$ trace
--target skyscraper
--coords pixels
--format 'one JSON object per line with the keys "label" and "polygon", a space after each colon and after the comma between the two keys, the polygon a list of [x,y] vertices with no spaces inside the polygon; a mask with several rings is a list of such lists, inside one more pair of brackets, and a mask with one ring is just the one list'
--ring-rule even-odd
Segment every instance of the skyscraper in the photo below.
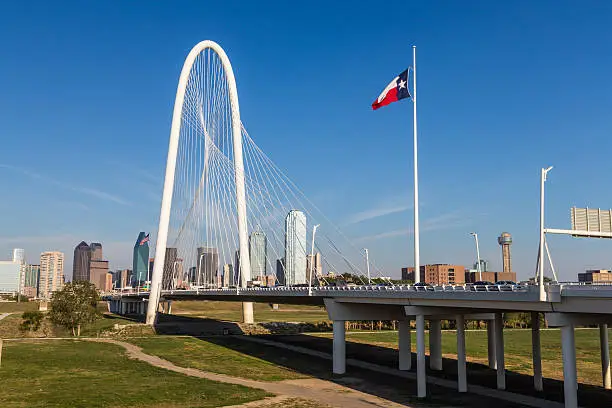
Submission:
{"label": "skyscraper", "polygon": [[291,210],[288,214],[285,221],[286,225],[285,236],[285,283],[287,286],[306,283],[306,217],[304,213],[298,210]]}
{"label": "skyscraper", "polygon": [[177,273],[177,248],[166,247],[165,256],[163,272],[162,281],[162,290],[169,290],[174,289],[175,281],[180,277],[182,280],[182,276]]}
{"label": "skyscraper", "polygon": [[267,253],[267,239],[265,234],[259,230],[251,233],[249,240],[249,247],[251,270],[251,276],[254,277],[266,275]]}
{"label": "skyscraper", "polygon": [[148,274],[149,246],[148,242],[149,240],[149,235],[144,232],[140,232],[135,244],[133,252],[133,286],[142,286],[147,279]]}
{"label": "skyscraper", "polygon": [[46,299],[50,298],[53,292],[63,289],[64,279],[63,273],[64,269],[64,256],[63,252],[53,251],[48,252],[43,252],[40,257],[40,268],[39,291],[39,297]]}
{"label": "skyscraper", "polygon": [[101,243],[91,243],[90,247],[91,253],[91,260],[95,260],[98,261],[103,260],[102,245]]}
{"label": "skyscraper", "polygon": [[72,281],[89,281],[90,277],[90,271],[91,249],[89,245],[84,241],[83,241],[75,247],[74,252]]}
{"label": "skyscraper", "polygon": [[91,259],[89,264],[90,276],[89,281],[94,284],[97,289],[101,291],[106,291],[107,285],[107,276],[109,269],[107,260],[95,260]]}
{"label": "skyscraper", "polygon": [[197,256],[196,260],[197,262],[198,280],[196,284],[216,287],[217,282],[216,278],[219,266],[219,256],[217,248],[209,247],[197,247]]}
{"label": "skyscraper", "polygon": [[[321,253],[317,252],[314,256],[314,262],[312,265],[312,281],[316,281],[317,277],[323,276],[323,271]],[[312,258],[313,258],[311,254],[308,254],[307,257],[306,276],[309,277],[311,272],[310,267],[311,269]]]}
{"label": "skyscraper", "polygon": [[38,292],[40,269],[40,265],[34,265],[26,264],[23,268],[23,273],[21,285],[21,293],[26,296],[33,298],[38,296]]}
{"label": "skyscraper", "polygon": [[282,286],[286,285],[285,272],[285,258],[280,258],[282,259],[277,259],[276,264],[276,276],[278,284]]}
{"label": "skyscraper", "polygon": [[25,253],[24,249],[19,248],[15,248],[14,250],[13,248],[13,262],[24,265],[26,263],[25,258]]}
{"label": "skyscraper", "polygon": [[225,264],[223,268],[223,287],[230,287],[234,285],[234,274],[233,265],[231,264]]}

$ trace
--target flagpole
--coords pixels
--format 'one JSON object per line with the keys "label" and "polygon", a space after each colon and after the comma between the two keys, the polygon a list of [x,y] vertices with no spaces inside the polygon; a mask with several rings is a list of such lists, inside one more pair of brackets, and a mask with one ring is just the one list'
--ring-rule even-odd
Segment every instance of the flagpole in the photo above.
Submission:
{"label": "flagpole", "polygon": [[416,46],[413,46],[413,126],[413,131],[414,181],[414,257],[415,283],[420,282],[420,242],[419,219],[418,178],[418,162],[417,139],[417,96],[416,73]]}

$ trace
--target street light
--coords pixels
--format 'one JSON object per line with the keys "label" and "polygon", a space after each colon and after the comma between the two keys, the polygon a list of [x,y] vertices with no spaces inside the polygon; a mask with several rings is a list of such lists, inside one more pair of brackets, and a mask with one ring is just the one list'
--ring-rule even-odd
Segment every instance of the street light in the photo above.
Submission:
{"label": "street light", "polygon": [[549,166],[547,169],[541,168],[540,205],[540,234],[538,267],[539,277],[539,297],[540,301],[545,301],[546,299],[544,288],[543,272],[544,264],[544,247],[545,243],[544,222],[544,198],[545,194],[544,190],[545,186],[545,182],[547,179],[547,173],[552,170],[553,166]]}
{"label": "street light", "polygon": [[367,248],[364,248],[365,256],[366,267],[368,282],[369,285],[371,285],[370,267],[369,260],[369,253]]}
{"label": "street light", "polygon": [[198,287],[201,286],[201,282],[202,266],[201,261],[202,263],[202,259],[205,254],[203,252],[199,257],[198,266],[197,281],[198,285],[197,285]]}
{"label": "street light", "polygon": [[475,240],[477,259],[477,269],[479,276],[479,281],[482,281],[482,274],[479,250],[478,235],[478,234],[474,232],[470,232],[470,236],[471,234],[474,238]]}
{"label": "street light", "polygon": [[308,285],[309,283],[308,290],[308,295],[312,297],[312,276],[314,260],[314,247],[316,231],[320,224],[316,224],[318,225],[314,225],[313,229],[312,240],[311,252],[310,269],[309,267],[310,273],[309,280]]}

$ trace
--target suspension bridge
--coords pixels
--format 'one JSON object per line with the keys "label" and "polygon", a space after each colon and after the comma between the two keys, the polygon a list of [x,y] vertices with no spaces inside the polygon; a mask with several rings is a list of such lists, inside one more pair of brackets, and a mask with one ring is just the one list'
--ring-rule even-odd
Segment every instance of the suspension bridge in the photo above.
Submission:
{"label": "suspension bridge", "polygon": [[[333,326],[333,373],[345,374],[345,320],[397,320],[399,324],[399,370],[412,370],[410,337],[411,321],[416,321],[416,369],[419,398],[427,395],[425,328],[429,321],[430,370],[442,370],[440,319],[457,321],[458,376],[457,391],[468,392],[466,366],[464,322],[471,319],[487,321],[489,365],[497,370],[497,388],[506,389],[504,359],[503,312],[532,312],[534,386],[537,391],[543,388],[540,342],[540,314],[545,313],[550,327],[561,327],[565,399],[566,407],[577,407],[576,351],[574,344],[574,326],[600,324],[603,385],[611,389],[607,325],[612,319],[612,286],[544,285],[542,278],[539,286],[503,285],[444,285],[428,287],[410,285],[372,286],[369,265],[373,266],[375,276],[383,275],[373,262],[364,262],[364,255],[306,196],[254,141],[241,121],[236,82],[230,61],[223,49],[213,41],[203,41],[190,50],[181,72],[175,101],[150,292],[115,294],[107,296],[111,310],[118,313],[146,312],[146,323],[153,325],[162,301],[169,307],[172,300],[222,300],[243,302],[243,319],[246,324],[254,321],[252,302],[325,305]],[[353,286],[329,285],[328,279],[349,274],[358,283]],[[254,287],[261,279],[272,280],[271,287]]]}

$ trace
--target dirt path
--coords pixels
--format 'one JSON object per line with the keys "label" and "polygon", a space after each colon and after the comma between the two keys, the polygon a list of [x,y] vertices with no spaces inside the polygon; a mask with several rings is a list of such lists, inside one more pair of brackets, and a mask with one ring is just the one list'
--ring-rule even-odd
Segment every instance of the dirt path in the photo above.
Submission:
{"label": "dirt path", "polygon": [[125,348],[129,357],[145,362],[154,366],[191,376],[221,382],[241,385],[262,390],[275,394],[280,398],[285,397],[300,398],[310,400],[333,407],[344,408],[371,408],[375,407],[386,408],[398,408],[406,406],[327,381],[318,379],[309,379],[291,380],[276,382],[264,382],[209,372],[196,369],[177,366],[171,362],[155,356],[144,353],[141,348],[126,342],[109,339],[88,339],[88,340],[115,344]]}
{"label": "dirt path", "polygon": [[12,313],[4,313],[0,314],[0,321],[2,320],[11,314]]}

